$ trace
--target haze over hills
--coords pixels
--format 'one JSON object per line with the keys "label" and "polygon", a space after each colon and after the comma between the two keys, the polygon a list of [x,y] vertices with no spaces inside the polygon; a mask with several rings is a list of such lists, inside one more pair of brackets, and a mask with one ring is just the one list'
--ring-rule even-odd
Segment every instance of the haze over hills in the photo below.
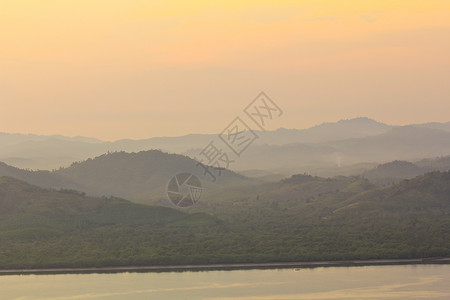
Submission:
{"label": "haze over hills", "polygon": [[416,162],[400,161],[395,161],[383,164],[362,173],[363,176],[374,182],[383,183],[389,183],[411,178],[433,171],[446,171],[450,170],[450,156],[449,156],[432,159],[424,159]]}
{"label": "haze over hills", "polygon": [[[304,131],[282,129],[264,133],[273,144],[260,143],[251,146],[236,162],[243,174],[257,178],[252,179],[224,168],[213,184],[196,161],[187,156],[150,150],[135,153],[111,152],[50,171],[30,171],[0,163],[0,178],[0,268],[109,266],[171,264],[260,262],[449,256],[450,156],[445,156],[450,148],[450,132],[425,126],[391,127],[364,118],[323,125]],[[204,192],[197,205],[184,211],[132,203],[128,201],[167,206],[171,205],[166,196],[166,188],[171,177],[180,172],[193,173],[201,179]],[[37,138],[14,145],[21,145],[23,154],[39,145],[41,153],[53,154],[71,144],[75,152],[87,154],[104,146],[104,142],[79,138],[63,140],[52,138],[50,142]],[[287,172],[297,172],[302,169],[323,170],[330,167],[361,176],[334,176],[329,178],[300,174],[279,180]],[[173,145],[187,143],[193,136],[186,136],[182,142],[172,137]],[[210,136],[199,135],[194,138],[199,143]],[[413,162],[399,161],[397,157],[409,157]],[[310,142],[290,143],[301,138]],[[122,146],[136,141],[121,141]],[[376,162],[386,160],[391,162],[382,164]],[[429,173],[436,170],[446,171]]]}
{"label": "haze over hills", "polygon": [[[316,173],[315,169],[328,168],[334,167],[335,169],[360,163],[381,163],[396,160],[418,160],[422,158],[450,155],[450,132],[436,129],[423,128],[411,126],[394,127],[386,132],[378,135],[319,143],[297,143],[282,145],[255,145],[247,150],[232,168],[236,170],[257,169],[266,170],[289,174],[304,172]],[[192,156],[197,151],[191,151]]]}
{"label": "haze over hills", "polygon": [[[110,152],[118,151],[135,152],[153,149],[159,149],[173,153],[185,153],[193,157],[210,142],[217,138],[217,134],[194,134],[178,137],[157,137],[140,140],[120,140],[113,142],[107,142],[96,139],[81,137],[46,136],[0,133],[0,160],[11,165],[22,168],[50,170],[68,166],[74,162],[84,160]],[[277,146],[284,146],[292,148],[291,144],[306,144],[299,150],[300,156],[306,155],[309,161],[329,164],[330,160],[334,163],[339,160],[341,146],[345,150],[352,145],[349,139],[362,139],[385,134],[396,127],[380,123],[368,118],[357,118],[348,120],[343,120],[333,123],[326,123],[307,129],[281,129],[263,132],[255,131],[259,136],[250,149],[261,146],[261,151],[271,151],[264,149],[271,146],[278,151]],[[427,123],[414,125],[414,128],[423,128],[438,129],[450,132],[450,123]],[[237,170],[254,169],[260,169],[256,164],[249,161],[240,160],[238,165],[231,167]],[[381,155],[377,157],[384,160],[375,162],[380,163],[395,159],[410,159],[410,157],[393,157],[394,155],[386,157]],[[422,151],[424,157],[449,154],[448,152],[436,154],[439,149],[435,151]],[[337,141],[347,141],[342,144],[336,144]],[[345,159],[340,164],[348,164]],[[294,170],[294,174],[303,170]],[[290,150],[281,149],[281,152]],[[382,153],[389,150],[383,149]],[[388,145],[379,145],[384,147]]]}
{"label": "haze over hills", "polygon": [[427,128],[434,129],[438,129],[450,132],[450,122],[443,123],[435,122],[431,122],[429,123],[417,124],[413,124],[413,126]]}
{"label": "haze over hills", "polygon": [[[0,162],[0,176],[11,176],[43,187],[60,189],[60,188],[77,190],[95,196],[108,195],[122,197],[140,203],[151,203],[156,199],[165,199],[154,203],[170,206],[170,202],[166,199],[167,185],[171,177],[178,173],[185,172],[194,174],[200,179],[206,195],[215,193],[222,188],[232,187],[234,188],[226,191],[233,195],[236,190],[244,188],[253,190],[262,182],[265,189],[273,187],[270,182],[276,182],[285,177],[281,174],[260,171],[256,170],[242,173],[252,178],[237,174],[228,170],[222,170],[220,175],[215,171],[217,181],[213,183],[212,178],[204,174],[204,169],[197,165],[195,161],[186,156],[164,153],[158,150],[153,150],[136,153],[119,152],[106,154],[98,157],[74,164],[70,167],[52,171],[32,171],[19,169]],[[374,167],[366,166],[363,171],[355,167],[347,169],[351,175],[361,175],[377,185],[384,185],[420,175],[433,171],[450,171],[450,156],[432,159],[424,159],[414,163],[405,161],[394,161]]]}
{"label": "haze over hills", "polygon": [[11,176],[47,188],[61,188],[78,190],[94,196],[111,195],[119,197],[123,197],[136,202],[148,202],[151,197],[161,197],[166,195],[168,182],[176,174],[186,172],[196,175],[200,180],[205,191],[216,189],[220,187],[253,183],[256,181],[226,169],[222,170],[210,170],[215,177],[215,182],[212,176],[205,174],[205,169],[197,164],[197,162],[187,156],[165,153],[158,150],[151,150],[136,153],[114,152],[73,164],[69,167],[51,171],[35,171],[23,170],[0,163],[0,176]]}

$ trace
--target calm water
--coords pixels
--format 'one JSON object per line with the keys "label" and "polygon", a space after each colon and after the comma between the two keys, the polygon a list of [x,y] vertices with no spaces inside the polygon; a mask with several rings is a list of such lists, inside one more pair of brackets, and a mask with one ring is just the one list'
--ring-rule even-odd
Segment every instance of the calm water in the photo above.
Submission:
{"label": "calm water", "polygon": [[0,276],[0,299],[197,299],[331,299],[450,299],[450,265],[410,265],[403,266],[334,267],[296,270],[292,269],[187,272],[145,273],[89,274]]}

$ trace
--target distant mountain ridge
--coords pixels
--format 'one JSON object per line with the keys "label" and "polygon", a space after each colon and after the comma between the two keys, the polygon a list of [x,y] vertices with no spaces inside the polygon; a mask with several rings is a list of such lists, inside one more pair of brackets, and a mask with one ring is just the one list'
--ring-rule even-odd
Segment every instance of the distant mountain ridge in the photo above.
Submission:
{"label": "distant mountain ridge", "polygon": [[[245,152],[233,168],[240,171],[244,170],[259,169],[292,174],[301,173],[307,170],[311,173],[316,168],[333,166],[337,168],[359,163],[382,163],[397,160],[418,160],[422,158],[443,156],[450,155],[450,132],[434,129],[411,126],[393,127],[387,132],[377,135],[318,143],[295,143],[283,145],[254,145]],[[189,154],[192,154],[199,150],[192,150]]]}
{"label": "distant mountain ridge", "polygon": [[438,129],[450,132],[450,122],[443,123],[435,122],[429,122],[431,123],[416,124],[412,124],[412,126],[428,128],[433,129]]}
{"label": "distant mountain ridge", "polygon": [[[136,152],[154,149],[159,149],[173,153],[187,154],[193,157],[211,141],[216,138],[218,134],[192,134],[176,137],[159,137],[137,140],[124,139],[113,142],[106,142],[95,139],[83,137],[66,137],[57,135],[47,136],[0,133],[0,160],[11,165],[22,168],[51,170],[70,165],[73,161],[79,161],[101,155],[107,152],[123,151],[128,152]],[[292,144],[300,144],[307,145],[313,153],[319,148],[319,153],[331,149],[336,149],[328,155],[339,157],[340,148],[336,147],[336,143],[353,139],[363,139],[382,135],[396,129],[406,127],[387,125],[365,117],[361,117],[332,123],[325,123],[306,129],[288,129],[282,128],[272,131],[255,131],[259,137],[250,148],[259,147],[271,147],[284,146],[292,148]],[[445,123],[430,123],[411,125],[410,127],[450,132],[450,122]],[[251,169],[258,169],[258,165],[252,164],[247,166],[243,163],[238,170]],[[436,155],[446,155],[447,153],[425,153],[424,158]],[[313,154],[310,158],[314,161],[320,161],[324,159]],[[391,157],[386,160],[400,159],[410,159],[403,157]],[[330,161],[329,156],[325,161]]]}

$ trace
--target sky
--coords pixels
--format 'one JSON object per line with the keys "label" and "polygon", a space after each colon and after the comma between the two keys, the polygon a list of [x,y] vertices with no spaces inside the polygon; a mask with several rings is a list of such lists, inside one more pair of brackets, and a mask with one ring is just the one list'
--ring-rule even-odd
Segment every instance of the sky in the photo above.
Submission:
{"label": "sky", "polygon": [[376,0],[246,1],[104,0],[0,0],[0,132],[21,133],[79,135],[109,140],[221,132],[236,116],[243,116],[243,109],[263,90],[285,113],[271,122],[266,129],[287,128],[306,128],[323,122],[365,116],[393,125],[450,120],[450,0]]}

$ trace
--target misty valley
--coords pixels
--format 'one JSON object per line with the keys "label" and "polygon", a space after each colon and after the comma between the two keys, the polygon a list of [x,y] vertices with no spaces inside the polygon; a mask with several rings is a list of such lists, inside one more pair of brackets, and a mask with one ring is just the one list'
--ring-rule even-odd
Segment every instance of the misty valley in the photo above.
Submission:
{"label": "misty valley", "polygon": [[[69,166],[47,170],[32,170],[31,166],[46,160],[31,153],[50,154],[53,150],[39,153],[35,147],[51,149],[58,142],[59,154],[86,155],[94,148],[101,149],[102,142],[79,137],[77,142],[68,138],[1,134],[0,141],[21,155],[20,166],[29,161],[31,167],[23,168],[0,162],[0,269],[64,268],[246,263],[265,263],[305,261],[330,261],[448,257],[450,253],[450,155],[450,129],[447,124],[417,125],[393,128],[366,118],[324,124],[307,130],[280,130],[266,132],[258,144],[248,149],[249,155],[236,162],[243,165],[240,170],[221,169],[216,181],[208,180],[198,162],[186,154],[201,143],[184,137],[158,140],[155,149],[171,144],[175,148],[184,145],[180,155],[160,150],[137,149],[129,153],[130,146],[144,148],[155,141],[129,141],[127,146],[116,145],[113,151],[73,163]],[[178,206],[168,198],[171,177],[182,172],[198,178],[199,194],[192,205]],[[338,165],[334,158],[338,155],[342,158]],[[180,176],[177,181],[180,187],[183,180]]]}

